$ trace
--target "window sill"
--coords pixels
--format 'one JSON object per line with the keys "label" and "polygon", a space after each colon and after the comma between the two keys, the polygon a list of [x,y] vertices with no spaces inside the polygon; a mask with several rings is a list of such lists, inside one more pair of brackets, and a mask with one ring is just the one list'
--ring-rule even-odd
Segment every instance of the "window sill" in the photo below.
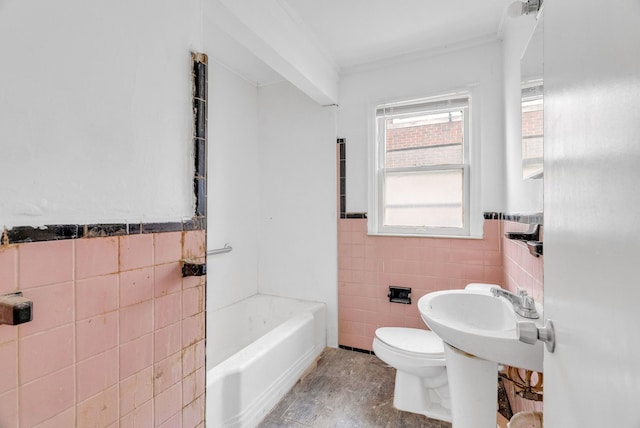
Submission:
{"label": "window sill", "polygon": [[456,239],[479,240],[483,240],[483,236],[454,235],[433,235],[425,234],[395,233],[371,232],[367,232],[367,236],[393,237],[399,237],[422,238],[429,238]]}

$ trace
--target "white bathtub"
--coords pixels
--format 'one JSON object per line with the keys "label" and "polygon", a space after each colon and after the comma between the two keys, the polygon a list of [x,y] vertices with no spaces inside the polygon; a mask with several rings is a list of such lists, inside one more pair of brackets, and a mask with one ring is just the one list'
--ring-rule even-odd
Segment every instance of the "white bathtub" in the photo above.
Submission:
{"label": "white bathtub", "polygon": [[326,346],[326,309],[323,303],[304,301],[264,295],[255,295],[247,299],[207,314],[207,359],[206,426],[211,428],[230,427],[254,427],[289,390]]}

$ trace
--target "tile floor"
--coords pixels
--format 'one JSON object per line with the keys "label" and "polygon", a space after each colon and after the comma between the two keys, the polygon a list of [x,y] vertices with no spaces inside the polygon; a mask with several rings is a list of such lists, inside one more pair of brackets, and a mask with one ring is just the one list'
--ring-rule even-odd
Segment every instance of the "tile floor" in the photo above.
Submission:
{"label": "tile floor", "polygon": [[426,428],[451,428],[450,423],[430,419],[424,416],[400,411],[392,407],[395,370],[381,361],[376,356],[340,349],[326,348],[317,362],[317,367],[308,372],[276,406],[266,417],[258,427],[263,428],[300,427],[322,428],[326,427],[363,428],[373,427],[388,428],[421,427]]}

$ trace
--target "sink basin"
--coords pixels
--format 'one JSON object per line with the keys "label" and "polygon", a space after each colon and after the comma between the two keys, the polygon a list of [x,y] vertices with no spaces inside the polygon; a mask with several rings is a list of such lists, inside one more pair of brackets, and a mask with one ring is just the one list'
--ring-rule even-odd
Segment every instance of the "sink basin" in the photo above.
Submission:
{"label": "sink basin", "polygon": [[[464,352],[486,360],[541,372],[543,368],[543,343],[539,341],[533,346],[519,341],[517,334],[517,321],[535,322],[538,327],[543,327],[542,317],[537,320],[527,319],[516,314],[511,303],[507,299],[483,292],[463,290],[446,290],[427,294],[418,300],[418,308],[424,322],[446,343]],[[536,303],[538,312],[542,314],[542,306]]]}

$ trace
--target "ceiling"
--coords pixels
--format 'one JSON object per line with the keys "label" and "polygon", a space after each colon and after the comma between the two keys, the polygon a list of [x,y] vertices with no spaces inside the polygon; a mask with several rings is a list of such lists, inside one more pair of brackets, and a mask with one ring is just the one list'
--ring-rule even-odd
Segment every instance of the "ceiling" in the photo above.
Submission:
{"label": "ceiling", "polygon": [[[506,9],[514,0],[272,0],[261,5],[270,3],[272,8],[279,8],[315,48],[337,72],[343,74],[362,67],[373,67],[408,56],[427,56],[444,50],[498,39]],[[213,20],[207,30],[218,40],[211,54],[226,66],[258,86],[282,80],[279,74],[258,58],[240,42],[212,24]],[[253,0],[244,0],[244,4],[251,6]],[[228,5],[234,3],[220,0]]]}
{"label": "ceiling", "polygon": [[278,0],[281,4],[286,5],[315,38],[320,46],[341,69],[384,60],[402,55],[433,51],[469,42],[480,38],[489,39],[497,36],[505,8],[514,0],[305,0]]}

